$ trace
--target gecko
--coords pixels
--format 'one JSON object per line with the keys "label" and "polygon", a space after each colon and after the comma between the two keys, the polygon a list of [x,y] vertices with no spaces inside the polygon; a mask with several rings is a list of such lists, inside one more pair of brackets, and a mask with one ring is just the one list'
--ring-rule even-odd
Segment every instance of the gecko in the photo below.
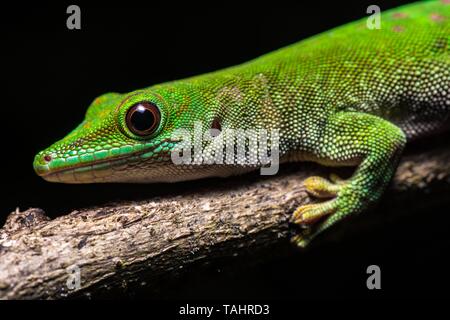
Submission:
{"label": "gecko", "polygon": [[[441,133],[450,128],[450,0],[415,3],[381,12],[379,29],[367,28],[367,17],[314,36],[241,64],[205,74],[155,85],[128,93],[106,93],[93,100],[82,122],[65,137],[36,154],[33,164],[36,173],[47,181],[65,183],[142,183],[171,182],[243,174],[264,165],[259,159],[252,163],[239,162],[237,154],[231,163],[190,163],[175,164],[171,155],[182,142],[173,135],[180,128],[192,132],[197,122],[202,122],[202,133],[215,129],[219,133],[200,144],[203,150],[219,146],[219,136],[228,129],[278,130],[278,153],[280,162],[309,161],[332,167],[355,166],[354,173],[346,180],[332,173],[329,177],[312,176],[303,181],[306,191],[319,202],[301,205],[292,213],[291,222],[304,228],[292,240],[303,248],[317,235],[343,219],[366,211],[378,201],[392,179],[406,144],[420,138]],[[252,150],[247,143],[244,155]],[[272,139],[267,143],[267,148],[276,142]]]}

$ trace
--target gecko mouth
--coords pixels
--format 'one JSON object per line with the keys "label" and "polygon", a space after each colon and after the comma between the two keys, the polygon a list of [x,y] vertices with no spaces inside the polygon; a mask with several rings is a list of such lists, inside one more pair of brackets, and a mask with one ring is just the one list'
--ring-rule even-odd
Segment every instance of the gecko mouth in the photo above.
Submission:
{"label": "gecko mouth", "polygon": [[59,167],[51,167],[51,160],[44,164],[37,157],[44,158],[48,156],[43,154],[38,154],[34,163],[34,169],[36,173],[47,181],[56,182],[77,183],[90,182],[102,180],[107,177],[124,170],[136,163],[144,160],[151,159],[154,161],[165,161],[170,155],[165,152],[158,152],[158,154],[153,153],[156,149],[168,141],[175,142],[175,141],[166,139],[157,144],[142,150],[137,151],[124,155],[120,155],[104,159],[98,159],[91,161],[82,162],[71,165],[66,163]]}

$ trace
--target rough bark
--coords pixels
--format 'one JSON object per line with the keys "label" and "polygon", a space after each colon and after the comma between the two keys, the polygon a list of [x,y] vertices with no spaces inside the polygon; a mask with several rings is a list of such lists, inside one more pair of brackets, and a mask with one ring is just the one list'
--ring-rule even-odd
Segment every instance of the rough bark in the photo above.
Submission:
{"label": "rough bark", "polygon": [[[21,212],[12,212],[0,232],[0,298],[7,299],[58,298],[86,295],[110,288],[122,288],[132,284],[151,283],[164,275],[172,276],[184,268],[217,258],[227,258],[263,248],[269,248],[275,244],[288,241],[295,229],[288,221],[292,210],[297,206],[311,201],[302,185],[302,181],[311,174],[327,175],[330,170],[313,165],[303,166],[300,171],[297,165],[288,165],[276,176],[263,178],[256,175],[251,175],[224,180],[220,186],[208,184],[203,189],[187,191],[181,195],[160,197],[138,202],[112,203],[106,206],[76,210],[52,220],[47,217],[43,210],[34,208]],[[404,157],[391,186],[383,200],[371,216],[371,222],[381,223],[386,219],[407,214],[407,210],[398,210],[399,207],[425,206],[434,199],[441,199],[450,194],[450,149],[439,147],[434,149],[411,154]],[[73,289],[70,275],[79,267],[81,287]]]}

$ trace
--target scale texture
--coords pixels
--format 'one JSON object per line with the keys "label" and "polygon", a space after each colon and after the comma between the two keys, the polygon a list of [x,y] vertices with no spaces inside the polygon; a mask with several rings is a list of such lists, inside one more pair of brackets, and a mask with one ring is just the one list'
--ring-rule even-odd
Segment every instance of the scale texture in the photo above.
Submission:
{"label": "scale texture", "polygon": [[[244,129],[251,137],[259,129],[279,131],[279,153],[281,161],[313,161],[330,166],[357,166],[355,173],[347,181],[333,175],[330,180],[320,177],[310,177],[305,182],[306,189],[313,195],[326,201],[302,206],[294,212],[292,221],[307,228],[294,240],[300,245],[305,245],[317,234],[346,216],[362,212],[380,198],[395,171],[403,149],[407,141],[441,132],[449,127],[450,101],[450,1],[442,1],[416,3],[381,13],[381,28],[372,30],[367,27],[367,18],[334,29],[265,55],[241,65],[194,77],[156,85],[126,94],[110,93],[97,97],[88,109],[85,120],[67,136],[36,155],[34,166],[37,173],[50,181],[69,183],[115,182],[169,182],[243,173],[261,166],[261,160],[250,164],[235,156],[233,164],[206,164],[212,158],[204,157],[202,164],[175,165],[171,159],[171,151],[181,142],[173,137],[175,130],[182,128],[193,134],[196,121],[202,123],[202,134],[211,129]],[[157,106],[160,116],[156,129],[151,135],[143,136],[134,133],[127,121],[127,114],[130,108],[144,102]],[[208,141],[203,141],[201,146],[204,155],[221,145],[221,139],[213,137]],[[247,145],[246,156],[251,152],[251,147]],[[270,139],[267,149],[273,144]]]}

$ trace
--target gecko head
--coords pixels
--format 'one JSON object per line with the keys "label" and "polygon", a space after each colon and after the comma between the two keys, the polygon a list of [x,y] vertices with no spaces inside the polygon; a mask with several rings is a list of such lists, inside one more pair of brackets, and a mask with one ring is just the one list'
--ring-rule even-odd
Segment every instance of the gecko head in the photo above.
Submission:
{"label": "gecko head", "polygon": [[88,109],[84,121],[65,137],[39,153],[35,157],[33,165],[36,173],[48,181],[68,183],[117,182],[138,182],[165,181],[171,178],[164,176],[164,166],[171,164],[170,152],[177,142],[170,138],[174,125],[171,121],[170,114],[174,107],[169,103],[168,99],[156,90],[146,90],[125,94],[111,93],[105,94],[95,99]]}

